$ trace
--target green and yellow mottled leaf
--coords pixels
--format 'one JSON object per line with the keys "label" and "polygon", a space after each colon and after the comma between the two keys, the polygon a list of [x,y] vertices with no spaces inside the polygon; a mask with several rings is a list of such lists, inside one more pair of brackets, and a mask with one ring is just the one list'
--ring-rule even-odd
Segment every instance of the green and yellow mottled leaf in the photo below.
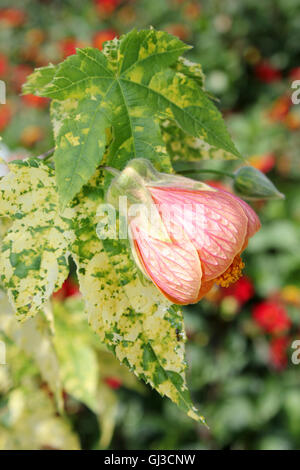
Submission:
{"label": "green and yellow mottled leaf", "polygon": [[[55,169],[36,160],[10,165],[10,173],[0,181],[0,217],[7,217],[12,220],[1,246],[0,279],[20,317],[33,315],[44,307],[51,293],[61,285],[68,272],[67,260],[70,253],[76,261],[78,275],[90,324],[117,358],[158,391],[175,402],[190,416],[197,420],[203,419],[192,405],[186,385],[184,351],[185,335],[181,309],[169,302],[150,281],[143,278],[131,257],[127,242],[115,239],[101,241],[97,233],[97,225],[100,220],[97,209],[104,199],[109,177],[104,178],[98,166],[105,164],[121,170],[133,158],[148,158],[159,171],[172,172],[171,160],[194,160],[202,158],[240,158],[219,112],[204,89],[204,76],[200,65],[181,57],[190,47],[167,33],[150,29],[128,34],[105,44],[103,51],[91,48],[80,49],[61,64],[36,70],[28,79],[24,92],[52,98],[51,111],[55,141]],[[80,323],[81,336],[73,324],[62,321],[58,311],[56,348],[60,351],[60,361],[67,365],[61,370],[63,385],[69,393],[100,413],[97,391],[101,373],[94,347]],[[112,434],[109,425],[107,435]],[[115,413],[115,402],[111,416]]]}
{"label": "green and yellow mottled leaf", "polygon": [[204,84],[205,78],[203,70],[201,65],[197,63],[191,61],[183,57],[179,57],[178,60],[172,68],[178,72],[179,72],[195,80],[197,84],[200,88],[204,90]]}
{"label": "green and yellow mottled leaf", "polygon": [[[53,78],[42,90],[44,96],[61,100],[72,98],[76,98],[80,99],[86,96],[93,96],[95,92],[98,95],[105,92],[110,86],[114,78],[113,72],[110,69],[110,65],[103,54],[99,50],[89,47],[84,49],[77,49],[77,54],[69,56],[64,62],[59,65]],[[26,89],[26,84],[24,88]]]}
{"label": "green and yellow mottled leaf", "polygon": [[71,201],[78,191],[78,189],[92,177],[101,161],[104,153],[106,140],[105,129],[109,126],[109,122],[103,101],[100,98],[96,100],[90,98],[80,101],[76,109],[76,114],[65,119],[58,132],[56,143],[57,148],[55,154],[55,159],[58,189],[60,194],[60,203],[63,208]]}
{"label": "green and yellow mottled leaf", "polygon": [[90,185],[85,187],[74,208],[77,212],[76,240],[74,249],[81,291],[84,297],[90,324],[100,337],[101,341],[107,344],[121,362],[125,364],[139,377],[143,379],[163,395],[167,396],[181,407],[190,416],[198,420],[204,419],[197,412],[191,402],[185,380],[185,372],[184,347],[185,337],[182,313],[178,307],[172,305],[158,290],[153,284],[145,279],[141,280],[136,267],[129,254],[127,245],[118,240],[100,240],[96,235],[97,217],[97,207],[103,200],[100,188],[102,179],[100,173]]}
{"label": "green and yellow mottled leaf", "polygon": [[188,162],[193,162],[201,160],[217,159],[218,160],[230,160],[235,158],[232,153],[214,146],[196,137],[189,135],[177,126],[174,121],[167,120],[161,120],[161,128],[162,136],[168,152],[173,162],[180,160]]}
{"label": "green and yellow mottled leaf", "polygon": [[[156,74],[151,80],[146,95],[150,94],[160,108],[166,115],[169,119],[174,120],[181,129],[186,133],[205,142],[216,149],[220,149],[228,153],[232,154],[231,158],[242,158],[233,144],[220,113],[212,102],[202,89],[197,85],[193,79],[181,73],[176,72],[171,69],[166,72]],[[145,90],[140,93],[145,95]]]}
{"label": "green and yellow mottled leaf", "polygon": [[36,314],[45,304],[54,290],[58,289],[68,274],[68,258],[70,251],[70,246],[73,240],[72,221],[74,213],[70,208],[60,215],[58,211],[58,196],[53,169],[36,160],[29,160],[10,163],[10,173],[0,181],[0,216],[11,218],[12,224],[2,242],[0,264],[0,281],[8,293],[9,298],[20,319]]}
{"label": "green and yellow mottled leaf", "polygon": [[[182,132],[201,142],[203,152],[234,157],[240,156],[233,144],[219,112],[203,89],[203,73],[200,65],[188,61],[180,56],[190,48],[177,38],[167,33],[151,29],[137,32],[135,30],[120,38],[106,44],[103,52],[96,49],[88,48],[77,50],[77,54],[69,57],[53,71],[51,67],[42,74],[40,70],[31,76],[24,90],[32,92],[36,82],[37,93],[55,99],[52,112],[56,146],[55,158],[58,187],[62,209],[66,206],[89,180],[102,160],[107,146],[107,163],[122,170],[131,158],[149,158],[153,163],[167,160],[166,144],[162,138],[159,120],[168,118],[175,122]],[[112,137],[111,141],[107,141],[106,136],[109,131]]]}
{"label": "green and yellow mottled leaf", "polygon": [[[58,194],[52,169],[40,161],[30,160],[10,165],[11,172],[1,180],[0,189],[2,198],[0,215],[11,218],[12,224],[3,241],[0,266],[1,280],[21,318],[36,313],[43,307],[50,294],[67,276],[67,257],[70,252],[77,263],[78,275],[90,323],[101,339],[115,354],[118,359],[158,391],[175,402],[190,416],[198,420],[202,419],[191,403],[185,380],[184,342],[185,336],[181,310],[169,302],[150,281],[142,278],[129,254],[128,245],[118,240],[99,240],[97,233],[97,224],[100,218],[97,214],[98,205],[104,201],[103,174],[99,171],[74,201],[72,207],[60,215],[58,205]],[[61,370],[63,384],[69,392],[95,410],[100,409],[96,394],[98,370],[96,357],[91,344],[82,344],[82,337],[58,321],[56,328],[60,333],[55,344],[61,363],[66,365]],[[32,333],[36,334],[35,323]]]}
{"label": "green and yellow mottled leaf", "polygon": [[24,85],[22,90],[23,94],[29,94],[33,93],[40,96],[44,96],[44,89],[53,79],[57,71],[58,66],[52,65],[54,64],[49,64],[48,66],[35,69],[33,73],[27,78],[27,82]]}

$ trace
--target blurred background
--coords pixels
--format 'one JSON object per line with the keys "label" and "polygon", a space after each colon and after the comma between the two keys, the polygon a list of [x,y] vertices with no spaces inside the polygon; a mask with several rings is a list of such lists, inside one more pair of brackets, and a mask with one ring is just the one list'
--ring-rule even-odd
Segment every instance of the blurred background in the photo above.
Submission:
{"label": "blurred background", "polygon": [[[245,275],[231,288],[215,290],[197,305],[186,308],[188,380],[194,401],[208,420],[209,429],[189,419],[171,403],[140,383],[101,346],[92,332],[87,328],[75,275],[70,277],[52,300],[56,334],[54,339],[42,333],[54,327],[47,313],[35,323],[28,322],[26,334],[18,330],[4,295],[0,291],[0,337],[7,346],[7,366],[0,365],[0,449],[102,449],[300,449],[300,365],[291,363],[293,341],[300,338],[300,158],[300,105],[293,105],[291,83],[300,78],[300,5],[298,0],[208,0],[89,0],[82,2],[71,0],[36,0],[8,1],[0,0],[0,77],[7,85],[7,103],[0,105],[0,157],[9,160],[39,154],[53,147],[48,100],[29,95],[20,96],[21,86],[34,68],[61,61],[80,47],[90,45],[101,49],[104,42],[131,30],[152,27],[167,31],[195,47],[186,56],[202,64],[206,77],[206,89],[220,100],[218,104],[238,148],[251,164],[265,173],[286,196],[285,200],[253,203],[262,221],[262,229],[251,241],[244,257],[246,264]],[[58,373],[62,381],[63,401],[56,399]],[[228,182],[215,179],[214,184],[226,186]],[[5,232],[5,221],[1,221],[1,230]],[[59,403],[60,411],[58,415],[55,401]]]}

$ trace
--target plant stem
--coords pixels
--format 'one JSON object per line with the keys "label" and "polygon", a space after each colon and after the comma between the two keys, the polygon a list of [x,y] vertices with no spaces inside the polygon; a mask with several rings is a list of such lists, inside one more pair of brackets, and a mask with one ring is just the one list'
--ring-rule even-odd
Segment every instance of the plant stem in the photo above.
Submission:
{"label": "plant stem", "polygon": [[207,169],[189,169],[185,170],[176,170],[177,173],[185,174],[188,173],[210,173],[229,177],[234,178],[234,174],[232,173],[221,170]]}
{"label": "plant stem", "polygon": [[56,148],[53,148],[51,149],[36,157],[36,158],[43,159],[45,161],[49,158],[50,158],[53,153],[54,153],[55,149]]}
{"label": "plant stem", "polygon": [[100,166],[100,168],[107,171],[113,175],[114,176],[118,176],[120,173],[120,171],[115,168],[107,166]]}

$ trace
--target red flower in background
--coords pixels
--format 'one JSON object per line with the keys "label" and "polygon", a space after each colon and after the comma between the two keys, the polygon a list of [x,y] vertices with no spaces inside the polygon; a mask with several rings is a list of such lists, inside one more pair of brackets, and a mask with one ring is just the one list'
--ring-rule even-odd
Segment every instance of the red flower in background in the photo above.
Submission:
{"label": "red flower in background", "polygon": [[119,378],[115,377],[106,377],[104,380],[105,383],[112,389],[116,390],[120,388],[122,384],[122,382]]}
{"label": "red flower in background", "polygon": [[253,297],[254,293],[254,287],[252,281],[247,277],[243,275],[237,282],[226,288],[222,288],[221,291],[222,297],[226,297],[231,296],[235,298],[238,302],[240,306],[247,302]]}
{"label": "red flower in background", "polygon": [[9,104],[4,104],[6,105],[1,104],[0,107],[0,131],[3,131],[9,123],[11,120],[12,116],[12,112],[11,108]]}
{"label": "red flower in background", "polygon": [[287,285],[281,290],[280,294],[280,298],[285,302],[289,304],[294,305],[298,307],[300,307],[300,289],[298,286],[294,285]]}
{"label": "red flower in background", "polygon": [[293,112],[291,111],[286,117],[284,121],[284,123],[289,130],[292,131],[299,130],[300,126],[300,117],[299,113]]}
{"label": "red flower in background", "polygon": [[95,5],[97,10],[100,14],[110,14],[114,12],[121,2],[121,0],[94,0]]}
{"label": "red flower in background", "polygon": [[64,59],[72,55],[76,54],[76,48],[84,47],[83,46],[83,44],[76,39],[74,38],[64,38],[59,42],[59,46],[61,54]]}
{"label": "red flower in background", "polygon": [[289,77],[291,80],[295,80],[300,79],[300,67],[296,67],[292,69],[291,69],[289,73]]}
{"label": "red flower in background", "polygon": [[291,99],[290,96],[284,95],[276,99],[269,112],[268,115],[271,121],[282,121],[287,116],[292,105]]}
{"label": "red flower in background", "polygon": [[281,72],[276,68],[272,66],[269,62],[265,60],[256,65],[254,71],[257,78],[261,81],[265,83],[271,83],[280,80],[282,77]]}
{"label": "red flower in background", "polygon": [[177,23],[179,24],[174,24],[170,25],[167,29],[167,33],[168,32],[173,35],[178,37],[179,39],[183,40],[187,40],[190,34],[188,28],[183,24]]}
{"label": "red flower in background", "polygon": [[48,106],[49,100],[49,99],[42,97],[36,96],[31,94],[27,94],[27,95],[22,96],[22,100],[25,105],[29,107],[40,109],[42,109]]}
{"label": "red flower in background", "polygon": [[22,132],[20,138],[20,143],[25,147],[33,147],[36,143],[40,141],[45,137],[43,129],[39,126],[35,125],[30,125],[26,127],[25,127]]}
{"label": "red flower in background", "polygon": [[112,29],[105,29],[107,30],[100,31],[95,34],[93,38],[93,45],[94,47],[100,49],[98,50],[102,50],[103,46],[103,44],[107,41],[114,39],[116,36],[117,38],[117,32]]}
{"label": "red flower in background", "polygon": [[193,21],[199,18],[201,14],[201,6],[196,2],[189,2],[184,8],[184,14],[187,19],[191,21]]}
{"label": "red flower in background", "polygon": [[278,370],[282,370],[285,369],[288,363],[288,348],[290,341],[289,337],[284,336],[280,336],[282,337],[276,337],[271,340],[269,353],[270,355],[270,361],[274,368]]}
{"label": "red flower in background", "polygon": [[4,77],[7,74],[8,70],[8,62],[7,57],[3,54],[0,53],[0,77]]}
{"label": "red flower in background", "polygon": [[80,294],[78,283],[71,278],[73,277],[68,277],[65,281],[60,289],[54,293],[53,292],[53,297],[56,299],[61,300]]}
{"label": "red flower in background", "polygon": [[255,155],[251,157],[250,157],[249,161],[253,167],[254,167],[264,173],[267,173],[272,170],[272,169],[275,165],[276,161],[275,155],[272,153],[267,153],[269,154],[259,155]]}
{"label": "red flower in background", "polygon": [[29,75],[33,72],[33,68],[31,66],[24,64],[20,64],[16,66],[15,66],[12,73],[11,83],[16,92],[19,93],[21,92],[22,86],[26,81],[28,75]]}
{"label": "red flower in background", "polygon": [[268,300],[262,302],[258,304],[253,308],[252,315],[254,320],[262,329],[268,333],[277,334],[288,330],[291,325],[291,321],[284,307],[274,301]]}
{"label": "red flower in background", "polygon": [[0,11],[0,21],[4,23],[8,26],[15,27],[21,26],[24,22],[26,17],[25,13],[21,10],[14,8],[1,8]]}

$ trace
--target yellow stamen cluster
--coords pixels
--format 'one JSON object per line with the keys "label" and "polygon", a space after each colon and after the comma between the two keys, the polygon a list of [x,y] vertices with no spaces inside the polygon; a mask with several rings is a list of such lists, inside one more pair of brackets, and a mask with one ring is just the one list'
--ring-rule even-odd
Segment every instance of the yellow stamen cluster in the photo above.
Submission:
{"label": "yellow stamen cluster", "polygon": [[245,266],[239,254],[234,259],[232,263],[228,268],[222,275],[217,278],[215,282],[222,287],[229,287],[229,285],[235,283],[242,275],[242,271]]}

